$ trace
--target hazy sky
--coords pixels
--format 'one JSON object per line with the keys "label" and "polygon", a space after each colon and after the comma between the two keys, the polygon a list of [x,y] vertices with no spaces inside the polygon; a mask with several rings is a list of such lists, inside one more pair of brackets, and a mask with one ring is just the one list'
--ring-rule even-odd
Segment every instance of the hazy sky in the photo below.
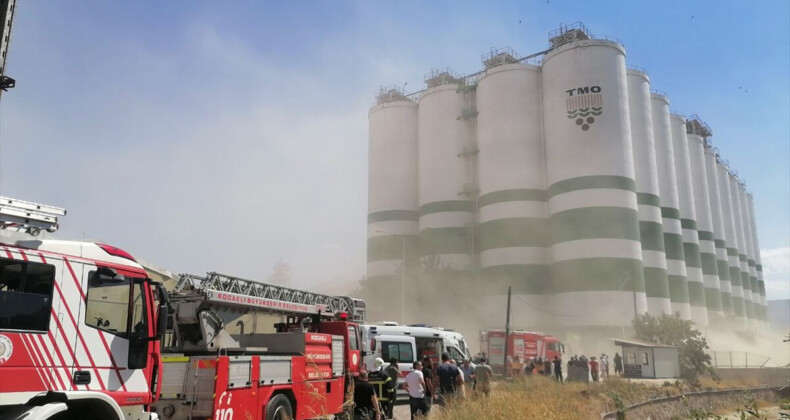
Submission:
{"label": "hazy sky", "polygon": [[770,298],[790,298],[790,2],[785,0],[743,1],[520,1],[504,2],[420,1],[233,1],[19,1],[6,73],[17,80],[17,87],[3,95],[0,116],[0,194],[66,207],[70,213],[62,222],[61,237],[101,239],[173,271],[199,273],[211,270],[264,279],[279,258],[292,265],[294,283],[300,287],[327,288],[330,282],[356,280],[365,274],[367,194],[367,112],[380,85],[405,85],[407,92],[422,89],[424,76],[432,68],[448,67],[461,74],[481,70],[480,56],[491,48],[510,46],[523,56],[548,47],[547,33],[563,22],[583,21],[594,34],[615,36],[626,45],[628,63],[648,69],[653,88],[668,92],[674,111],[699,114],[714,130],[713,141],[754,192],[758,226]]}

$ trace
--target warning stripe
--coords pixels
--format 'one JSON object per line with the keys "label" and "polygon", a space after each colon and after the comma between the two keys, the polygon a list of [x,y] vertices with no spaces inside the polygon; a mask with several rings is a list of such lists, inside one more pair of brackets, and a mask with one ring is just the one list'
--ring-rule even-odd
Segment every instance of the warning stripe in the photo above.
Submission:
{"label": "warning stripe", "polygon": [[[60,361],[62,366],[66,373],[66,377],[71,385],[72,390],[76,390],[77,388],[75,384],[73,383],[73,379],[69,371],[69,367],[66,363],[53,334],[49,334],[50,341]],[[53,308],[52,311],[52,316],[56,319],[56,323],[62,336],[64,335],[62,329],[59,328],[59,320],[57,320],[57,316]],[[63,338],[67,343],[65,336]]]}
{"label": "warning stripe", "polygon": [[63,381],[61,376],[58,372],[58,367],[55,363],[51,353],[46,345],[46,342],[41,334],[36,336],[41,346],[41,347],[45,349],[45,354],[54,374],[54,376],[57,380],[59,386],[58,390],[66,390],[66,386]]}
{"label": "warning stripe", "polygon": [[33,367],[42,383],[46,389],[51,389],[50,384],[42,373],[40,368],[41,364],[39,360],[36,352],[32,349],[30,344],[28,340],[27,334],[20,334],[21,341],[25,347],[29,357],[33,365]]}
{"label": "warning stripe", "polygon": [[32,349],[37,352],[41,368],[49,382],[50,389],[56,389],[56,382],[53,376],[51,364],[50,364],[45,356],[47,352],[46,348],[41,347],[41,346],[37,339],[37,335],[33,334],[29,334],[28,337]]}
{"label": "warning stripe", "polygon": [[[111,362],[112,368],[116,375],[118,380],[121,385],[124,392],[127,392],[127,388],[119,371],[119,369],[112,352],[104,336],[104,331],[96,330],[97,335],[98,335]],[[87,307],[86,297],[78,281],[71,265],[67,258],[63,258],[64,262],[70,273],[72,278],[73,279],[81,297],[83,304]],[[86,346],[86,352],[91,363],[94,363],[91,355],[88,351]],[[102,389],[106,389],[103,382],[99,375],[99,379]],[[84,339],[83,344],[84,346]]]}

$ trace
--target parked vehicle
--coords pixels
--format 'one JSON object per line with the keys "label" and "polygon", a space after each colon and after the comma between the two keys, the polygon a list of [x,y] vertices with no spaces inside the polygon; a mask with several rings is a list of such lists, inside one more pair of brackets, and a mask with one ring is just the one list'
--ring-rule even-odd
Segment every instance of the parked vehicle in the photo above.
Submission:
{"label": "parked vehicle", "polygon": [[480,348],[488,354],[490,364],[496,373],[502,373],[505,360],[505,346],[507,342],[508,356],[514,359],[518,357],[523,361],[533,358],[539,358],[553,360],[555,356],[561,356],[564,351],[564,346],[557,337],[538,332],[530,332],[518,330],[511,331],[506,341],[505,338],[505,330],[485,330],[480,332]]}

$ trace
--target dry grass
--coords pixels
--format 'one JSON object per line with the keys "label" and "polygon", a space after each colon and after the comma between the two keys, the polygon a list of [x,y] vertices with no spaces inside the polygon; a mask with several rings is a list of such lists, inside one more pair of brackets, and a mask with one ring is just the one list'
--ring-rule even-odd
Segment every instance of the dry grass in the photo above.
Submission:
{"label": "dry grass", "polygon": [[573,383],[559,384],[550,379],[541,377],[530,377],[513,383],[501,384],[493,389],[490,398],[479,397],[456,402],[431,416],[431,420],[463,420],[533,418],[562,420],[599,419],[602,412],[609,411],[638,402],[653,398],[680,394],[682,390],[675,386],[659,386],[629,381],[613,377],[602,383]]}

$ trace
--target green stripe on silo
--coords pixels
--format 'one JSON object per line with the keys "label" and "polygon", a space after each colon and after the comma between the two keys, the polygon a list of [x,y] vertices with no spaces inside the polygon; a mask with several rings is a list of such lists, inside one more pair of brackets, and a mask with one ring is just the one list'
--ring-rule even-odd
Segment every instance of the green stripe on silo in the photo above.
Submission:
{"label": "green stripe on silo", "polygon": [[661,223],[646,221],[639,221],[640,235],[643,250],[650,250],[662,252],[665,251],[663,231],[663,227]]}
{"label": "green stripe on silo", "polygon": [[637,204],[656,206],[654,207],[660,207],[660,199],[658,195],[647,193],[637,193]]}
{"label": "green stripe on silo", "polygon": [[485,288],[506,290],[507,286],[513,286],[513,293],[532,294],[546,294],[551,293],[550,269],[548,265],[531,265],[509,264],[486,267],[482,268],[481,272],[485,282]]}
{"label": "green stripe on silo", "polygon": [[745,298],[744,299],[745,315],[747,319],[755,319],[753,303],[752,301]]}
{"label": "green stripe on silo", "polygon": [[747,260],[747,258],[745,254],[738,254],[739,261],[744,262],[748,261]]}
{"label": "green stripe on silo", "polygon": [[762,265],[760,264],[755,264],[755,267],[758,272],[762,272]]}
{"label": "green stripe on silo", "polygon": [[687,278],[684,276],[672,275],[668,275],[668,281],[670,297],[671,302],[682,303],[689,303],[689,294],[687,282]]}
{"label": "green stripe on silo", "polygon": [[670,295],[667,272],[666,269],[654,267],[644,267],[643,272],[644,270],[645,292],[647,297],[652,298],[665,298],[669,299]]}
{"label": "green stripe on silo", "polygon": [[701,231],[698,231],[698,236],[699,240],[716,241],[712,232],[704,231],[699,230]]}
{"label": "green stripe on silo", "polygon": [[729,269],[728,262],[725,260],[717,260],[717,271],[720,281],[725,281],[729,282],[730,277],[729,274]]}
{"label": "green stripe on silo", "polygon": [[680,212],[679,210],[675,208],[665,207],[661,207],[661,212],[662,218],[675,219],[680,219]]}
{"label": "green stripe on silo", "polygon": [[665,248],[665,253],[667,260],[674,260],[685,261],[685,254],[683,248],[683,240],[682,235],[678,234],[664,232],[664,236]]}
{"label": "green stripe on silo", "polygon": [[726,249],[726,243],[724,240],[716,239],[715,238],[714,243],[716,248]]}
{"label": "green stripe on silo", "polygon": [[503,202],[522,201],[532,201],[545,202],[547,199],[547,193],[545,190],[531,189],[509,189],[507,190],[495,191],[481,195],[478,200],[478,206],[483,207],[487,205]]}
{"label": "green stripe on silo", "polygon": [[755,266],[755,261],[752,259],[747,259],[747,263],[749,267],[751,267]]}
{"label": "green stripe on silo", "polygon": [[727,249],[726,247],[727,255],[730,256],[737,256],[737,249],[728,247]]}
{"label": "green stripe on silo", "polygon": [[722,312],[722,306],[721,293],[719,289],[713,288],[704,288],[706,308],[707,307],[709,311],[718,312]]}
{"label": "green stripe on silo", "polygon": [[[622,290],[630,293],[635,286],[637,292],[644,292],[644,279],[642,263],[640,260],[621,258],[585,258],[579,259],[555,262],[551,264],[552,284],[555,293],[588,291],[615,291]],[[624,287],[623,284],[626,279],[630,280]]]}
{"label": "green stripe on silo", "polygon": [[730,315],[728,314],[733,314],[733,310],[732,295],[729,293],[722,292],[721,295],[722,306],[722,310],[725,314]]}
{"label": "green stripe on silo", "polygon": [[[385,235],[368,238],[367,246],[367,262],[390,260],[402,260],[403,246],[402,240],[403,236],[395,235]],[[405,249],[407,259],[413,259],[416,257],[418,248],[418,238],[414,235],[406,235],[406,245]]]}
{"label": "green stripe on silo", "polygon": [[548,190],[549,197],[553,197],[559,194],[580,190],[595,189],[616,189],[632,191],[636,191],[636,182],[631,178],[619,176],[613,176],[601,175],[599,176],[587,176],[572,178],[557,182],[551,185]]}
{"label": "green stripe on silo", "polygon": [[568,241],[583,239],[623,239],[640,241],[639,232],[638,214],[636,210],[622,207],[585,207],[561,211],[550,216],[551,243],[555,244]]}
{"label": "green stripe on silo", "polygon": [[701,269],[702,267],[703,274],[712,275],[718,275],[718,261],[715,254],[705,253],[700,253]]}
{"label": "green stripe on silo", "polygon": [[689,219],[681,218],[681,227],[684,229],[693,230],[697,230],[697,225],[696,221]]}
{"label": "green stripe on silo", "polygon": [[388,210],[386,211],[381,211],[368,214],[368,224],[387,221],[418,221],[419,217],[419,211],[403,210]]}
{"label": "green stripe on silo", "polygon": [[482,223],[479,226],[478,234],[480,250],[509,247],[545,247],[548,241],[548,228],[546,219],[542,218],[507,218],[493,220]]}
{"label": "green stripe on silo", "polygon": [[760,280],[758,277],[758,285],[759,291],[761,296],[764,297],[766,296],[765,285],[765,284],[764,280]]}
{"label": "green stripe on silo", "polygon": [[420,206],[419,214],[422,216],[434,213],[447,212],[471,212],[473,209],[473,205],[471,201],[465,200],[449,200],[447,201],[440,201],[428,203]]}
{"label": "green stripe on silo", "polygon": [[735,296],[734,295],[732,299],[733,301],[733,311],[736,317],[745,317],[746,314],[745,309],[744,299],[741,297]]}
{"label": "green stripe on silo", "polygon": [[699,245],[694,243],[683,242],[683,246],[685,257],[686,266],[689,267],[702,268],[701,259],[699,249]]}
{"label": "green stripe on silo", "polygon": [[730,278],[731,286],[734,287],[742,286],[741,279],[741,273],[739,268],[735,267],[729,267],[729,274]]}
{"label": "green stripe on silo", "polygon": [[421,231],[419,235],[419,247],[421,256],[448,254],[468,254],[470,250],[469,237],[469,229],[466,227],[448,227],[444,228],[434,228]]}
{"label": "green stripe on silo", "polygon": [[699,282],[688,282],[689,297],[689,301],[692,306],[697,306],[706,307],[705,294],[704,287],[703,283]]}

